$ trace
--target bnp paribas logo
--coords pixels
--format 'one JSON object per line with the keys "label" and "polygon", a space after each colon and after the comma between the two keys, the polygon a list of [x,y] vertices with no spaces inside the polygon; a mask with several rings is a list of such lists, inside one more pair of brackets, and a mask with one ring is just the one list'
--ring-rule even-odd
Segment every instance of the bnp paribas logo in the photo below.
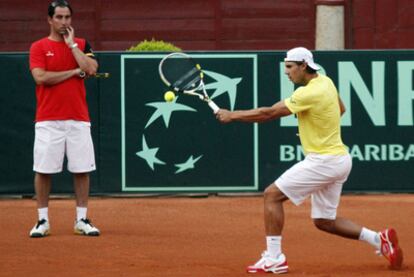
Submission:
{"label": "bnp paribas logo", "polygon": [[[121,54],[121,170],[123,191],[236,191],[256,189],[258,185],[257,152],[257,128],[253,124],[235,125],[237,124],[224,125],[218,122],[208,105],[196,97],[185,95],[179,95],[171,102],[165,102],[163,96],[167,88],[159,78],[158,65],[164,54]],[[203,67],[205,86],[208,94],[218,106],[229,110],[257,108],[257,55],[249,53],[196,53],[191,55]],[[249,172],[240,180],[242,170]],[[239,170],[228,170],[229,166],[236,166]],[[225,178],[221,183],[216,177]]]}
{"label": "bnp paribas logo", "polygon": [[[231,110],[234,109],[237,98],[237,85],[242,81],[243,77],[234,77],[234,78],[212,71],[204,70],[205,75],[209,76],[213,81],[205,85],[211,100],[221,96],[227,95]],[[154,109],[147,122],[146,121],[145,129],[149,128],[156,120],[162,120],[166,128],[168,129],[170,125],[170,121],[174,119],[174,114],[180,112],[189,113],[198,111],[196,109],[188,105],[180,103],[181,97],[177,97],[171,102],[158,101],[144,104]],[[161,146],[154,145],[150,146],[144,134],[143,133],[141,143],[138,148],[141,149],[136,154],[139,158],[143,159],[151,170],[155,171],[155,165],[167,165],[167,162],[157,156]],[[204,154],[200,154],[196,155],[192,154],[188,154],[187,160],[173,163],[176,169],[174,174],[178,174],[185,171],[192,170],[196,167],[196,163],[202,158]]]}

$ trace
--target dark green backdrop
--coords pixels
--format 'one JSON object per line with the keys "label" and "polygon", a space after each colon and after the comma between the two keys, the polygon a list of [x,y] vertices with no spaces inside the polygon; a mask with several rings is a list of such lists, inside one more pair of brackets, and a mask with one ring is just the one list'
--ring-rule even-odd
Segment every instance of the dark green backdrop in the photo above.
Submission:
{"label": "dark green backdrop", "polygon": [[[178,97],[176,102],[167,107],[163,99],[164,87],[158,76],[158,63],[163,54],[98,53],[99,71],[112,73],[110,79],[90,79],[86,81],[98,170],[92,174],[91,192],[95,194],[116,193],[141,193],[261,191],[301,157],[294,119],[286,119],[260,124],[235,123],[224,125],[218,123],[208,106],[193,97]],[[414,99],[412,72],[414,66],[413,51],[342,51],[338,52],[315,52],[315,59],[323,68],[322,73],[330,76],[337,85],[348,109],[342,128],[344,142],[350,147],[354,164],[350,177],[344,188],[345,191],[378,191],[413,192],[414,188],[413,97]],[[35,87],[29,71],[27,53],[1,53],[0,58],[0,79],[3,85],[0,95],[1,106],[0,115],[1,127],[0,131],[1,171],[0,194],[33,194],[32,148],[33,144],[33,121],[35,109]],[[217,95],[214,100],[221,107],[243,109],[272,104],[290,94],[294,88],[283,74],[283,52],[198,52],[193,54],[206,71],[206,82],[210,95]],[[71,176],[66,170],[53,178],[53,193],[72,193]],[[170,107],[179,107],[175,112],[167,113]]]}

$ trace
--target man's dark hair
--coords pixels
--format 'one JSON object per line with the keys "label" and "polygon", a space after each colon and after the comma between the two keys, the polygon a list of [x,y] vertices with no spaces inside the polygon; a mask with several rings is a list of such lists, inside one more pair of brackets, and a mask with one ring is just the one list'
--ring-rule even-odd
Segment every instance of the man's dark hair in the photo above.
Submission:
{"label": "man's dark hair", "polygon": [[73,11],[70,5],[67,1],[63,0],[57,0],[50,3],[48,9],[48,16],[52,18],[55,13],[56,6],[57,7],[65,7],[69,8],[71,15],[73,14]]}
{"label": "man's dark hair", "polygon": [[[306,69],[305,69],[307,73],[312,74],[318,73],[317,72],[317,70],[315,70],[312,68],[307,64],[306,67]],[[298,61],[294,62],[298,65],[300,65],[304,63],[305,62],[296,62]]]}

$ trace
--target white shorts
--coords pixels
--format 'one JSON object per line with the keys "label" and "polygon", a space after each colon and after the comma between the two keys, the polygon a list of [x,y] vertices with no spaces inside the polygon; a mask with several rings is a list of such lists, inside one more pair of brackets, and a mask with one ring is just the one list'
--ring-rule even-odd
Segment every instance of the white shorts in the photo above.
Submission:
{"label": "white shorts", "polygon": [[297,163],[281,175],[275,182],[276,186],[296,205],[300,205],[307,197],[311,196],[311,203],[312,207],[311,218],[335,219],[343,184],[347,179],[352,167],[352,160],[350,155],[337,156],[331,155],[308,154],[303,161]]}
{"label": "white shorts", "polygon": [[48,121],[36,122],[35,127],[34,156],[34,160],[33,171],[48,174],[57,173],[62,171],[65,153],[68,161],[67,167],[69,172],[76,173],[81,173],[90,172],[96,169],[93,144],[90,129],[90,123],[88,122],[70,120]]}

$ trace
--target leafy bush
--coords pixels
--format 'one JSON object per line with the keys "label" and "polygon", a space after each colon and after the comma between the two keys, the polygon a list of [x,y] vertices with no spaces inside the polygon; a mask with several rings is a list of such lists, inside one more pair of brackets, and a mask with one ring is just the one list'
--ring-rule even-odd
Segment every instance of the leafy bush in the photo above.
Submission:
{"label": "leafy bush", "polygon": [[148,52],[152,51],[167,52],[179,52],[182,50],[181,49],[170,43],[162,41],[163,40],[156,40],[153,38],[149,41],[145,40],[140,42],[136,46],[132,46],[126,51],[139,52],[148,51]]}

